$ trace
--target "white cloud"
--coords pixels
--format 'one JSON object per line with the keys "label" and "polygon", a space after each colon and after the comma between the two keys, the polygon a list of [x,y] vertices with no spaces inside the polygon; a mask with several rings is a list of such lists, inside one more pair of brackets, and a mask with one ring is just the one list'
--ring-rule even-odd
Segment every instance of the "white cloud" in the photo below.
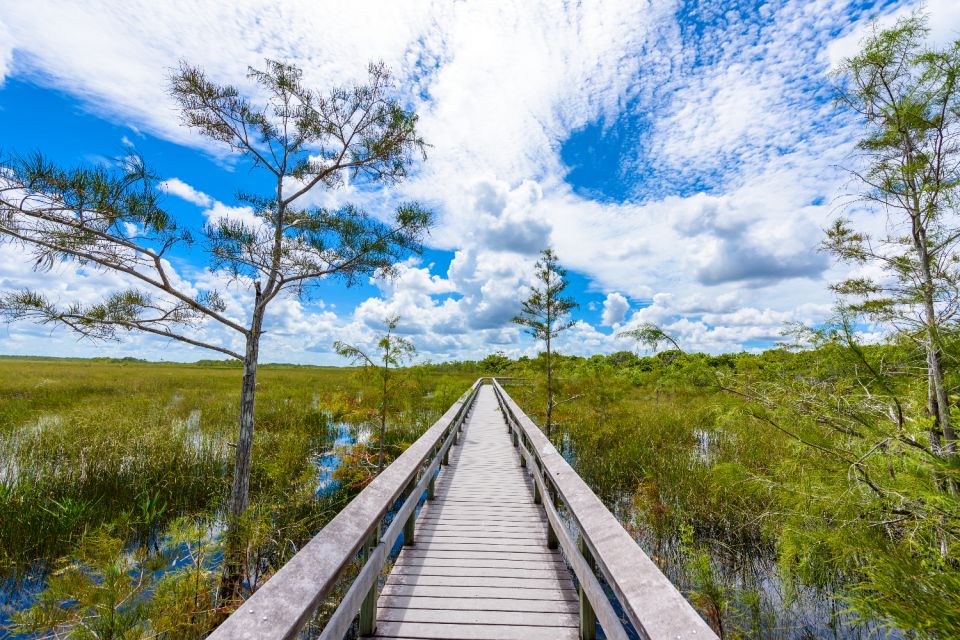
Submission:
{"label": "white cloud", "polygon": [[[245,69],[269,56],[301,64],[309,84],[321,87],[361,79],[367,60],[382,59],[398,72],[398,83],[419,114],[422,133],[431,145],[428,161],[412,179],[394,190],[371,194],[348,183],[340,193],[316,193],[315,203],[333,207],[351,198],[379,214],[401,199],[418,198],[437,208],[441,221],[430,237],[430,245],[457,252],[446,274],[435,274],[418,262],[405,262],[395,283],[378,282],[379,294],[340,314],[292,300],[275,309],[277,328],[266,351],[293,358],[296,331],[324,359],[335,331],[358,340],[371,339],[384,316],[397,314],[425,354],[436,359],[485,354],[498,345],[514,355],[537,349],[510,321],[527,289],[534,254],[549,243],[557,249],[564,265],[586,275],[595,287],[606,292],[601,325],[655,321],[676,332],[687,349],[728,350],[775,335],[784,318],[822,318],[831,298],[824,285],[843,272],[814,250],[841,197],[850,189],[838,167],[849,163],[856,126],[830,107],[825,75],[833,61],[858,41],[867,17],[849,2],[785,0],[743,17],[721,4],[702,6],[701,13],[724,27],[689,36],[679,25],[675,3],[624,0],[563,5],[527,0],[499,3],[448,3],[443,0],[370,4],[364,12],[344,12],[332,1],[288,5],[280,12],[263,0],[216,4],[92,1],[81,6],[42,0],[5,6],[6,36],[0,24],[0,77],[10,73],[13,48],[17,50],[17,73],[71,92],[98,113],[176,142],[209,147],[182,127],[162,81],[181,58],[203,66],[213,78],[250,88]],[[643,199],[619,203],[588,200],[568,186],[560,149],[572,132],[592,123],[604,129],[625,121],[637,144],[625,143],[624,174],[648,171],[638,183]],[[168,193],[202,207],[206,219],[229,218],[255,222],[251,208],[220,202],[173,177],[163,184]],[[570,349],[613,350],[630,346],[583,322],[566,339]],[[950,0],[928,2],[936,39],[958,34],[960,7]],[[628,317],[629,299],[646,305]],[[892,14],[914,5],[901,2]]]}
{"label": "white cloud", "polygon": [[826,56],[831,68],[836,68],[842,60],[856,54],[863,39],[868,36],[874,24],[881,29],[890,27],[900,18],[908,15],[913,11],[920,9],[929,15],[930,41],[939,46],[947,45],[960,38],[960,4],[953,0],[924,0],[923,3],[903,3],[889,11],[879,15],[869,15],[846,30],[844,35],[832,41],[826,50]]}
{"label": "white cloud", "polygon": [[164,191],[201,207],[209,207],[214,204],[214,200],[208,195],[197,190],[190,185],[177,178],[171,178],[163,181],[159,184],[159,188]]}
{"label": "white cloud", "polygon": [[614,292],[607,295],[603,303],[602,317],[601,322],[601,326],[613,326],[623,322],[630,307],[628,300],[621,294]]}
{"label": "white cloud", "polygon": [[14,43],[8,29],[5,24],[2,16],[0,16],[0,88],[4,83],[5,78],[12,72],[13,60]]}

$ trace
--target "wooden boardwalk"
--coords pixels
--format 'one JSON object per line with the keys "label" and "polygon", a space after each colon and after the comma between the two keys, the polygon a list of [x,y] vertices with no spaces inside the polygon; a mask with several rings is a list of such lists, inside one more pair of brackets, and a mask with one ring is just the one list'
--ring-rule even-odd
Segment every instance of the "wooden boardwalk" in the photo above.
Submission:
{"label": "wooden boardwalk", "polygon": [[[356,628],[363,637],[480,640],[596,640],[599,626],[607,640],[627,640],[638,635],[651,640],[718,640],[716,635],[495,378],[480,378],[419,438],[404,451],[209,636],[209,640],[298,640],[324,601],[359,560],[360,566],[320,633],[319,640],[344,640]],[[378,587],[391,553],[401,539],[406,542],[381,591]],[[416,508],[427,491],[432,496],[417,515]]]}
{"label": "wooden boardwalk", "polygon": [[404,547],[378,599],[377,638],[528,640],[559,640],[578,637],[578,593],[559,552],[547,548],[547,522],[543,507],[534,504],[533,483],[520,463],[491,385],[480,386],[474,410],[465,425],[460,445],[451,450],[450,462],[437,479],[435,496],[421,511],[416,524],[415,545]]}

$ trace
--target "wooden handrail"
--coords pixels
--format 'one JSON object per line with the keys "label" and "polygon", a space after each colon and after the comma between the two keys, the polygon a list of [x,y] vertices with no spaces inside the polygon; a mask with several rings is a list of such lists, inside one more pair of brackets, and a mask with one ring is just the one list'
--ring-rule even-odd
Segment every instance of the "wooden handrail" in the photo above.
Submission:
{"label": "wooden handrail", "polygon": [[[521,461],[533,474],[536,485],[535,500],[541,500],[546,510],[550,528],[548,543],[562,548],[581,586],[581,619],[595,615],[608,638],[627,638],[626,633],[590,566],[595,564],[635,630],[650,640],[717,639],[716,635],[676,588],[650,559],[541,431],[494,378],[493,386],[508,426],[514,429],[514,442],[521,450]],[[579,531],[579,544],[574,543],[552,502],[562,501]],[[581,628],[581,637],[591,637],[592,629]],[[584,611],[585,600],[590,606]]]}
{"label": "wooden handrail", "polygon": [[[410,537],[418,503],[457,435],[483,380],[479,378],[447,412],[364,489],[305,546],[208,637],[213,640],[285,640],[295,638],[328,594],[347,565],[354,560],[365,545],[369,545],[364,566],[325,630],[324,637],[332,637],[350,624],[360,610],[360,603],[372,595],[375,609],[377,578],[403,528]],[[405,491],[408,496],[384,534],[379,535],[382,522],[389,509]]]}

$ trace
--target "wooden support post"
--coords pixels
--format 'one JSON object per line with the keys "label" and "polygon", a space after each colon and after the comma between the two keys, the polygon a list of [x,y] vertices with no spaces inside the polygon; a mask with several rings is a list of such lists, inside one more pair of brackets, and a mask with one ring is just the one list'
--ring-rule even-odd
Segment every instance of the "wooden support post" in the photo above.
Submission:
{"label": "wooden support post", "polygon": [[[415,525],[417,514],[416,508],[414,507],[409,516],[404,526],[404,546],[413,546],[415,543]],[[416,474],[407,489],[406,495],[418,500],[420,496],[414,496],[413,492],[415,491],[416,486],[418,479]]]}
{"label": "wooden support post", "polygon": [[449,466],[449,455],[450,447],[448,447],[444,452],[442,463],[443,466]]}
{"label": "wooden support post", "polygon": [[[542,496],[539,484],[534,477],[534,504],[542,504]],[[539,474],[542,478],[543,472],[543,466],[540,460],[536,458],[536,466],[539,472]]]}
{"label": "wooden support post", "polygon": [[[559,544],[557,536],[548,520],[547,527],[547,547],[550,549],[557,549]],[[549,496],[555,508],[559,508],[559,496],[554,485],[552,485],[552,482],[545,482],[549,492]]]}
{"label": "wooden support post", "polygon": [[[596,640],[597,615],[587,597],[582,585],[579,588],[580,640]],[[592,571],[595,567],[595,561],[581,533],[578,537],[578,549]]]}
{"label": "wooden support post", "polygon": [[558,548],[559,544],[557,536],[552,525],[548,520],[547,525],[547,548],[553,550]]}
{"label": "wooden support post", "polygon": [[[376,632],[377,605],[378,597],[379,580],[375,580],[373,584],[362,602],[359,617],[359,636],[364,637],[373,636]],[[371,552],[379,543],[379,539],[381,534],[381,528],[379,524],[365,544],[363,551],[364,561],[368,560]]]}
{"label": "wooden support post", "polygon": [[428,488],[427,499],[432,501],[435,497],[435,485],[437,476],[437,472],[434,472],[431,477]]}
{"label": "wooden support post", "polygon": [[518,433],[515,431],[513,433],[513,446],[518,448],[519,444]]}

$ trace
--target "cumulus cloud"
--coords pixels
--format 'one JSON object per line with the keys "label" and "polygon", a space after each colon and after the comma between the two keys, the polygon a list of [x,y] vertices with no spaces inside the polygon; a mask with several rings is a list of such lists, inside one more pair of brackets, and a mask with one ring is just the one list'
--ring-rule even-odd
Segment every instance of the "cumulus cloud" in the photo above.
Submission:
{"label": "cumulus cloud", "polygon": [[[788,0],[741,13],[721,3],[701,7],[695,38],[680,22],[674,3],[621,1],[559,5],[550,2],[450,3],[439,0],[373,4],[367,12],[343,12],[333,0],[288,6],[283,12],[268,11],[266,0],[244,0],[230,5],[97,1],[78,6],[40,1],[6,6],[0,31],[0,78],[10,73],[15,49],[18,74],[72,93],[97,113],[172,141],[211,150],[210,145],[182,128],[162,80],[181,58],[202,66],[215,78],[252,90],[245,71],[271,57],[301,64],[308,84],[320,87],[362,79],[367,60],[381,59],[394,69],[405,100],[419,113],[422,133],[431,145],[428,161],[404,184],[377,193],[349,184],[339,193],[317,192],[314,202],[325,207],[353,200],[379,214],[403,199],[419,199],[438,209],[440,223],[429,238],[430,246],[455,252],[446,274],[414,261],[402,264],[395,282],[376,281],[377,293],[351,309],[332,310],[293,300],[278,306],[268,352],[294,358],[295,332],[323,359],[334,334],[358,341],[371,339],[386,315],[398,315],[425,355],[436,359],[483,355],[495,345],[515,355],[538,348],[509,323],[528,287],[535,252],[554,245],[564,265],[583,274],[600,290],[613,292],[604,301],[601,326],[657,322],[676,332],[687,349],[734,350],[775,335],[784,318],[822,318],[831,301],[824,283],[842,274],[814,249],[847,186],[840,167],[849,160],[857,124],[830,107],[826,72],[859,39],[872,14],[859,3]],[[623,123],[636,142],[613,170],[632,183],[634,198],[619,202],[589,200],[571,188],[561,156],[563,141],[589,124],[603,130]],[[252,209],[218,201],[174,177],[163,184],[169,194],[199,206],[208,221],[224,217],[255,223]],[[616,350],[630,345],[582,321],[563,338],[570,349]],[[958,32],[960,11],[951,0],[931,0],[935,38]],[[901,2],[884,19],[918,5]]]}
{"label": "cumulus cloud", "polygon": [[614,292],[607,295],[603,303],[601,326],[613,326],[623,322],[630,307],[629,300],[619,293]]}

